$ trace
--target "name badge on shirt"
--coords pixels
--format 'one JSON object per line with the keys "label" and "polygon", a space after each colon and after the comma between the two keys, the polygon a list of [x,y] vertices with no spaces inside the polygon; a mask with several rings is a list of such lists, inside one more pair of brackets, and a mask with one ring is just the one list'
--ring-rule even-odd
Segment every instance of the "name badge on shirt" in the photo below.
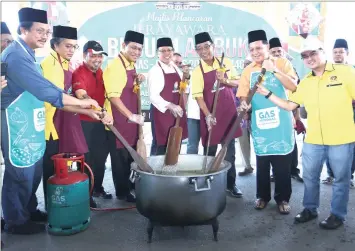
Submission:
{"label": "name badge on shirt", "polygon": [[172,92],[173,93],[178,93],[179,91],[179,87],[178,89],[179,85],[178,87],[178,82],[175,82],[174,84],[174,88]]}
{"label": "name badge on shirt", "polygon": [[337,77],[338,76],[330,76],[329,81],[330,79],[330,82],[327,86],[327,87],[340,86],[343,84],[341,83],[339,83]]}

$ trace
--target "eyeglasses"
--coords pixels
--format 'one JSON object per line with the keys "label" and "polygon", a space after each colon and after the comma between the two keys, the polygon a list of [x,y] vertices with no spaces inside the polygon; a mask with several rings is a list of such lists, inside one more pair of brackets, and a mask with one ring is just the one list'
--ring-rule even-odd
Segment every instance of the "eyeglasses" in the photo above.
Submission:
{"label": "eyeglasses", "polygon": [[195,50],[199,52],[199,51],[208,50],[209,50],[212,44],[206,44],[206,45],[198,47],[195,48]]}
{"label": "eyeglasses", "polygon": [[271,53],[273,56],[277,55],[281,55],[282,54],[282,50],[275,50],[271,51]]}
{"label": "eyeglasses", "polygon": [[314,56],[318,55],[318,51],[311,51],[308,55],[302,54],[301,55],[301,59],[304,60],[309,59],[307,58],[316,57]]}
{"label": "eyeglasses", "polygon": [[47,30],[41,29],[35,29],[35,30],[37,33],[38,34],[42,36],[44,35],[48,36],[52,35],[52,32],[49,30],[45,31]]}
{"label": "eyeglasses", "polygon": [[167,52],[170,53],[174,51],[173,49],[164,49],[162,50],[158,50],[159,52],[164,54],[165,53]]}
{"label": "eyeglasses", "polygon": [[79,49],[79,45],[73,45],[67,44],[65,45],[66,49],[71,50],[78,50]]}

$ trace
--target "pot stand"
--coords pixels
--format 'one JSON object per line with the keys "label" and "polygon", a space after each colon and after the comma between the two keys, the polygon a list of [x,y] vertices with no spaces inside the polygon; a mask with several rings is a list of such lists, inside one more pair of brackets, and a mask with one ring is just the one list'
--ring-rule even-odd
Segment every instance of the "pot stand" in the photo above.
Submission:
{"label": "pot stand", "polygon": [[[217,218],[217,217],[203,223],[198,224],[186,225],[180,225],[180,227],[191,226],[196,225],[194,226],[201,225],[211,225],[213,230],[214,241],[218,241],[218,238],[219,222]],[[166,224],[149,220],[147,229],[148,237],[148,243],[150,243],[152,242],[152,238],[153,230],[155,226],[178,226],[176,225]]]}

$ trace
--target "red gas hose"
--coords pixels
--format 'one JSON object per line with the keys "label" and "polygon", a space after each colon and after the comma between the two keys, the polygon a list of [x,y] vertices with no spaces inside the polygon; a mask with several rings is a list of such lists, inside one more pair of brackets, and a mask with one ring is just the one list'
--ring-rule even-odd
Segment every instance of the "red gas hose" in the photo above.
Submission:
{"label": "red gas hose", "polygon": [[[91,210],[94,211],[121,211],[125,210],[134,209],[137,207],[135,206],[129,206],[131,207],[114,208],[94,208],[90,207]],[[87,170],[89,171],[90,175],[91,185],[90,192],[90,196],[92,196],[92,194],[94,186],[94,176],[92,171],[90,167],[87,163],[84,162],[84,164]]]}

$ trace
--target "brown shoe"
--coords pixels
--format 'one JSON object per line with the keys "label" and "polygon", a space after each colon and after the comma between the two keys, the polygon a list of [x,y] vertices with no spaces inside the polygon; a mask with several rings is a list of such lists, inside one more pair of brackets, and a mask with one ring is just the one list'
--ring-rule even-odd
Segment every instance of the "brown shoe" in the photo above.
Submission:
{"label": "brown shoe", "polygon": [[247,168],[245,168],[244,171],[238,173],[239,176],[245,176],[249,174],[253,173],[254,169],[251,167]]}

